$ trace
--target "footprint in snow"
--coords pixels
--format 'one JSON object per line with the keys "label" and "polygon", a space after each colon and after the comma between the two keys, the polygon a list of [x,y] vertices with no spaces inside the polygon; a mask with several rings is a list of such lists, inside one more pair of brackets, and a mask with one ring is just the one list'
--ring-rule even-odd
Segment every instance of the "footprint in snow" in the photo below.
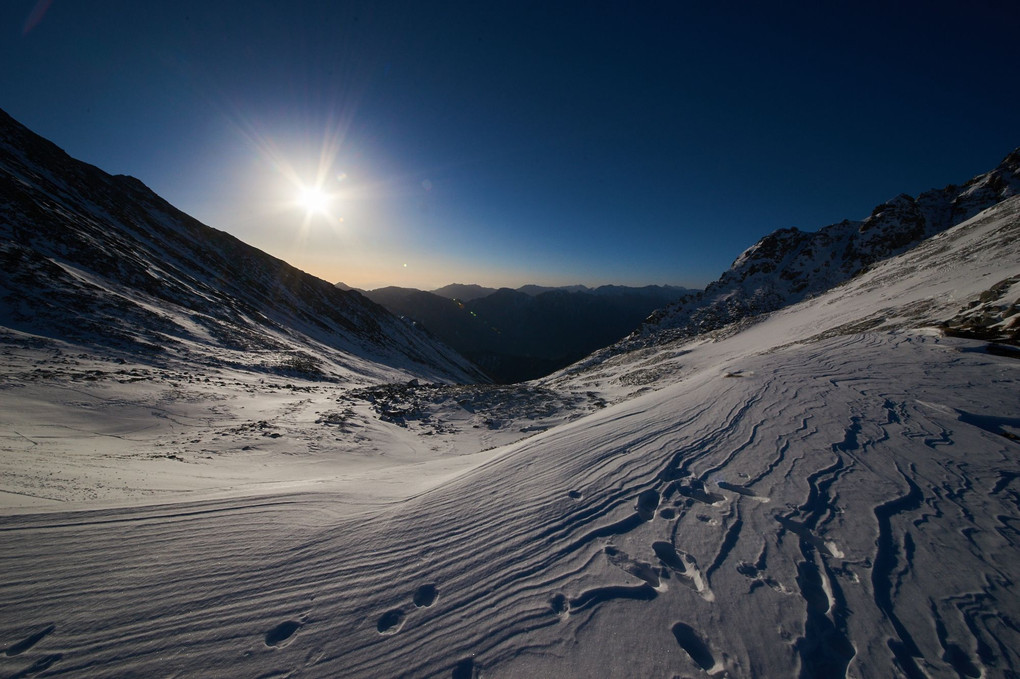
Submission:
{"label": "footprint in snow", "polygon": [[735,568],[740,574],[752,581],[751,590],[763,583],[776,591],[785,594],[793,593],[773,578],[764,574],[764,571],[755,565],[743,561]]}
{"label": "footprint in snow", "polygon": [[755,500],[764,503],[770,502],[770,498],[757,495],[750,489],[745,486],[729,483],[725,481],[718,481],[716,484],[719,488],[730,491]]}
{"label": "footprint in snow", "polygon": [[689,483],[683,484],[677,484],[676,490],[680,495],[699,502],[710,505],[714,505],[725,501],[726,497],[714,492],[707,491],[704,482],[697,479],[693,479]]}
{"label": "footprint in snow", "polygon": [[4,650],[4,655],[10,657],[17,656],[33,647],[44,638],[55,630],[55,624],[50,624],[42,628],[38,629],[19,642],[15,643]]}
{"label": "footprint in snow", "polygon": [[653,543],[652,548],[660,562],[677,574],[678,580],[697,592],[707,601],[714,601],[714,594],[708,586],[706,580],[700,570],[694,557],[688,553],[676,550],[671,542],[661,541]]}
{"label": "footprint in snow", "polygon": [[607,546],[603,549],[610,563],[633,576],[643,581],[653,588],[660,588],[660,571],[647,562],[639,561],[632,558],[627,554],[612,546]]}
{"label": "footprint in snow", "polygon": [[656,541],[652,546],[654,552],[662,563],[679,574],[685,574],[687,570],[686,566],[671,543],[663,541]]}
{"label": "footprint in snow", "polygon": [[413,596],[413,602],[416,607],[429,607],[434,604],[438,597],[438,591],[435,584],[426,584],[417,588]]}
{"label": "footprint in snow", "polygon": [[653,489],[648,489],[639,494],[634,508],[643,521],[648,521],[652,520],[659,505],[661,500],[660,493]]}
{"label": "footprint in snow", "polygon": [[684,622],[677,622],[671,629],[678,643],[681,647],[697,665],[710,674],[716,666],[716,661],[708,644],[694,628]]}
{"label": "footprint in snow", "polygon": [[265,633],[265,645],[269,647],[278,647],[284,645],[290,641],[293,636],[302,626],[301,622],[294,620],[287,620],[277,625]]}
{"label": "footprint in snow", "polygon": [[[377,622],[377,631],[383,635],[393,635],[401,630],[407,619],[408,613],[403,606],[389,610],[380,617]],[[432,583],[427,583],[416,588],[412,596],[412,602],[415,608],[427,608],[433,606],[438,598],[439,592],[437,586]]]}
{"label": "footprint in snow", "polygon": [[452,671],[451,679],[474,679],[480,676],[478,669],[475,665],[474,658],[468,657],[457,662]]}
{"label": "footprint in snow", "polygon": [[397,608],[386,612],[379,619],[377,623],[377,630],[380,634],[387,635],[395,634],[400,631],[406,619],[406,615],[402,608]]}
{"label": "footprint in snow", "polygon": [[776,515],[775,518],[782,526],[786,530],[796,535],[802,540],[814,546],[820,553],[840,559],[846,558],[844,552],[838,548],[837,544],[831,540],[824,540],[813,534],[809,528],[801,522],[795,520],[786,516]]}
{"label": "footprint in snow", "polygon": [[62,654],[56,653],[38,659],[32,665],[17,673],[10,675],[10,679],[22,679],[34,676],[47,670],[63,658]]}

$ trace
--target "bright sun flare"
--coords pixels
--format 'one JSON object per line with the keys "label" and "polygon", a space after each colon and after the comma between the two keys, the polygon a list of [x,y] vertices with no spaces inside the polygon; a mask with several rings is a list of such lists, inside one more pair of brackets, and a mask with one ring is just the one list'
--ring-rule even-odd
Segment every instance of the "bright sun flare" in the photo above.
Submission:
{"label": "bright sun flare", "polygon": [[325,214],[329,207],[331,200],[331,196],[318,187],[306,187],[301,189],[298,198],[298,202],[306,211],[309,215],[314,214]]}

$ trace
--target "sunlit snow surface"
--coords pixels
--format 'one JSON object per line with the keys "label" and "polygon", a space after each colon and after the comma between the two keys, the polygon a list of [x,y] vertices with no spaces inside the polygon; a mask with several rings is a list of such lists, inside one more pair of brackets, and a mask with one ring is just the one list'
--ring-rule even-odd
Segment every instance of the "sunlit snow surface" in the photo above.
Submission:
{"label": "sunlit snow surface", "polygon": [[[1017,559],[1020,518],[1020,359],[988,352],[984,342],[943,337],[934,327],[1020,271],[1020,201],[1013,199],[834,290],[734,332],[596,357],[540,383],[505,389],[401,385],[376,392],[217,370],[195,375],[98,362],[67,347],[7,337],[0,394],[0,534],[0,670],[5,676],[528,677],[560,676],[995,677],[1020,671],[1020,563]],[[1006,284],[1006,304],[1017,299],[1017,284]]]}

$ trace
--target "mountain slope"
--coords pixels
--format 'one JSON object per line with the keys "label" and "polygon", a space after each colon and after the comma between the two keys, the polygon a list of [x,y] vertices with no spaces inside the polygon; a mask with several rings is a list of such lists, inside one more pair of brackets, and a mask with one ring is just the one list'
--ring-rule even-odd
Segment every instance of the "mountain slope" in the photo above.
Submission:
{"label": "mountain slope", "polygon": [[[13,675],[419,676],[424,677],[657,676],[882,678],[1012,676],[1020,672],[1018,616],[1020,494],[1020,362],[975,340],[943,337],[937,327],[966,308],[1001,317],[988,327],[1015,325],[1020,283],[1020,198],[1012,198],[820,295],[777,311],[749,328],[651,345],[549,378],[543,389],[599,393],[614,404],[516,443],[487,450],[474,448],[425,490],[414,479],[418,467],[341,492],[331,485],[177,505],[109,507],[0,517],[0,671]],[[396,453],[410,430],[393,423],[371,431],[388,454]],[[11,433],[4,445],[31,446]]]}
{"label": "mountain slope", "polygon": [[879,206],[864,221],[844,221],[813,232],[803,232],[793,228],[773,232],[742,253],[719,279],[708,286],[703,293],[658,311],[637,333],[646,336],[665,330],[689,336],[719,328],[736,321],[771,311],[820,293],[859,274],[877,262],[902,252],[931,236],[943,231],[1020,192],[1020,148],[1009,155],[993,170],[972,179],[961,186],[953,185],[923,193],[916,198],[902,194]]}
{"label": "mountain slope", "polygon": [[103,349],[175,360],[243,364],[257,370],[294,371],[356,379],[368,373],[393,371],[442,380],[470,381],[484,378],[458,355],[354,292],[345,292],[191,218],[167,203],[134,178],[110,175],[73,159],[0,111],[0,324],[13,330]]}
{"label": "mountain slope", "polygon": [[[737,341],[744,351],[767,351],[774,347],[846,333],[924,328],[943,334],[1017,344],[1020,337],[1020,196],[1012,196],[965,222],[932,237],[906,252],[878,263],[865,272],[818,296],[693,337],[663,331],[645,339],[634,337],[600,351],[540,382],[558,388],[640,392],[670,384],[686,372],[687,354],[694,348],[703,356],[716,355],[716,345],[731,350]],[[725,353],[718,354],[720,364],[726,365]],[[853,308],[853,314],[845,315],[844,308]]]}

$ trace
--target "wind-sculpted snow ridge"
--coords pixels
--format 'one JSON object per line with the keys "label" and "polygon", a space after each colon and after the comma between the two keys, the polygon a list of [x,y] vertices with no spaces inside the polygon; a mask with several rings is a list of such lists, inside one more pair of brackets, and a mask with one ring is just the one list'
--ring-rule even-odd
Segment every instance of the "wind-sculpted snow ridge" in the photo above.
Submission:
{"label": "wind-sculpted snow ridge", "polygon": [[744,360],[740,379],[712,371],[515,444],[481,466],[429,492],[388,506],[344,508],[331,493],[283,495],[200,503],[5,518],[0,561],[0,669],[8,676],[53,675],[380,676],[802,676],[806,677],[1005,676],[1020,670],[1017,596],[1018,453],[1017,380],[1017,360],[969,350],[973,345],[908,333],[841,336]]}
{"label": "wind-sculpted snow ridge", "polygon": [[411,325],[396,319],[358,293],[343,291],[208,226],[177,210],[134,178],[110,175],[74,159],[0,112],[0,325],[20,333],[69,342],[123,359],[145,357],[153,364],[182,366],[194,363],[362,382],[415,376],[448,381],[486,381],[465,359]]}
{"label": "wind-sculpted snow ridge", "polygon": [[[297,392],[282,410],[333,407],[319,425],[337,437],[317,439],[316,470],[332,455],[349,469],[332,480],[197,502],[128,505],[4,515],[0,520],[0,672],[8,676],[467,677],[599,676],[826,677],[1007,677],[1020,673],[1020,565],[1015,558],[1020,537],[1020,361],[982,340],[944,336],[937,326],[978,303],[997,327],[1015,323],[1015,277],[1020,274],[1020,198],[1012,198],[817,297],[772,313],[747,330],[641,348],[522,389],[522,413],[559,420],[546,431],[486,450],[478,445],[487,409],[513,397],[511,391],[409,385],[338,393]],[[47,443],[4,410],[3,445],[44,456]],[[377,449],[378,460],[412,454],[376,474],[361,471],[369,455],[341,447],[346,437]],[[211,474],[229,461],[213,453],[209,460],[161,461]],[[173,404],[145,404],[165,408],[174,434],[195,431]],[[252,389],[243,412],[283,396]],[[217,438],[264,439],[258,423]],[[457,413],[459,433],[424,424]],[[12,483],[15,470],[1,467],[6,492],[33,492]],[[107,464],[98,454],[81,450],[74,465]],[[428,457],[442,437],[454,450]],[[67,395],[91,393],[84,384],[68,384]],[[281,439],[300,430],[284,417]],[[35,385],[20,382],[6,390],[34,393]]]}
{"label": "wind-sculpted snow ridge", "polygon": [[903,252],[935,234],[943,231],[1020,192],[1020,148],[1005,158],[994,170],[976,177],[961,186],[953,185],[924,192],[915,198],[902,194],[876,207],[864,221],[844,221],[813,232],[804,232],[795,228],[781,229],[766,236],[739,256],[728,271],[699,294],[690,296],[653,314],[631,339],[637,341],[662,333],[662,340],[714,331],[732,323],[763,314],[818,294],[854,277],[879,261]]}

